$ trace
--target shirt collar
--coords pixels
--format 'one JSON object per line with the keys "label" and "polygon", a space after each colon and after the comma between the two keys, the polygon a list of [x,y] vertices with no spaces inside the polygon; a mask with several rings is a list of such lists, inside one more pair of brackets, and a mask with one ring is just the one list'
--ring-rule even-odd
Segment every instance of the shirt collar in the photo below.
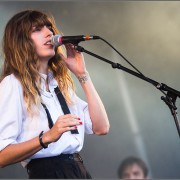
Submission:
{"label": "shirt collar", "polygon": [[54,87],[55,89],[58,85],[58,84],[54,77],[53,78],[53,74],[50,70],[47,75],[42,73],[40,73],[41,79],[41,89],[42,91],[46,91],[46,86],[45,83],[47,79],[48,81],[50,91],[54,90]]}

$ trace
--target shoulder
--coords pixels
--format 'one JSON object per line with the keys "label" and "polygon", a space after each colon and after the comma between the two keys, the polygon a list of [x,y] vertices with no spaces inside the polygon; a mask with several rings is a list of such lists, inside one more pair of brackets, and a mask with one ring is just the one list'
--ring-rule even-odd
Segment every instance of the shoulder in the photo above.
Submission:
{"label": "shoulder", "polygon": [[10,90],[22,90],[22,87],[20,81],[13,75],[15,74],[11,74],[7,76],[0,82],[0,91],[4,90],[4,91],[8,92]]}
{"label": "shoulder", "polygon": [[2,79],[0,83],[2,85],[10,83],[10,84],[14,83],[18,83],[19,82],[20,83],[18,79],[16,78],[14,74],[11,74],[7,76]]}

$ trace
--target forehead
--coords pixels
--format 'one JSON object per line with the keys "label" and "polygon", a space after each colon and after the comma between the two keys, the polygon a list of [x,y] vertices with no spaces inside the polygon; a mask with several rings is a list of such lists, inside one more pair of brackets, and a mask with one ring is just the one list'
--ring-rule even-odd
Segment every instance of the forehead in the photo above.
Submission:
{"label": "forehead", "polygon": [[138,172],[143,174],[143,170],[142,169],[138,164],[134,163],[134,164],[129,165],[124,169],[124,173],[131,173]]}

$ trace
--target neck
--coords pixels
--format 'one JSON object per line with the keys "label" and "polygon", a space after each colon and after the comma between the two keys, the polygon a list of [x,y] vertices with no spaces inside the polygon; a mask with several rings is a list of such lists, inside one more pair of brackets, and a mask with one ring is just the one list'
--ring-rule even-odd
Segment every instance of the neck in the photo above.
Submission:
{"label": "neck", "polygon": [[43,74],[46,74],[47,76],[48,72],[48,61],[42,61],[44,60],[40,61],[40,65],[39,72]]}
{"label": "neck", "polygon": [[[48,72],[48,61],[43,60],[45,61],[41,60],[40,63],[40,67],[39,72],[43,74],[46,74],[47,76]],[[47,91],[49,92],[48,79],[48,77],[45,82],[46,90]]]}

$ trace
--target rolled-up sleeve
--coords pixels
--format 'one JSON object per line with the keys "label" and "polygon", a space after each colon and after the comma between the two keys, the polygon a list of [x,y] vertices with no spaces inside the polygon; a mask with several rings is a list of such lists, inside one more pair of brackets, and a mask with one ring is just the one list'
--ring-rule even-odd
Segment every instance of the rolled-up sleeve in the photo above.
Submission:
{"label": "rolled-up sleeve", "polygon": [[85,125],[85,133],[88,134],[93,134],[92,126],[92,122],[89,114],[88,106],[87,102],[84,101],[77,96],[76,96],[78,103],[78,109],[80,109],[83,113],[83,117]]}
{"label": "rolled-up sleeve", "polygon": [[88,105],[84,108],[83,112],[84,110],[84,115],[85,119],[84,117],[85,121],[85,130],[86,134],[93,134],[94,133],[92,129],[92,122],[89,114]]}
{"label": "rolled-up sleeve", "polygon": [[18,135],[20,135],[23,116],[23,107],[22,105],[23,101],[23,97],[22,88],[19,82],[14,76],[15,75],[9,75],[1,81],[0,86],[0,151],[10,144],[16,144],[17,142]]}

